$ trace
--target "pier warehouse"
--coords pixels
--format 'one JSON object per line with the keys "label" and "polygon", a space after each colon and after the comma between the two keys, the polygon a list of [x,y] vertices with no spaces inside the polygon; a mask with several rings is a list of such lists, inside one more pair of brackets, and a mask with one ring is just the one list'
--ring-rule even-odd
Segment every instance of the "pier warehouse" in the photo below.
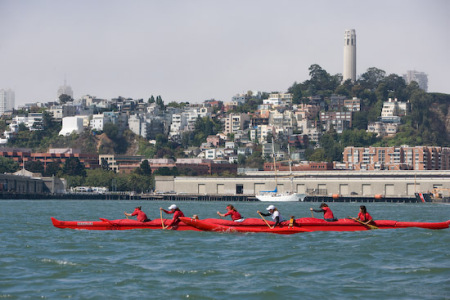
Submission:
{"label": "pier warehouse", "polygon": [[390,197],[411,197],[417,192],[429,192],[435,189],[450,189],[450,171],[441,171],[323,171],[293,172],[292,180],[288,172],[277,172],[278,177],[276,181],[273,172],[251,172],[242,177],[227,178],[221,177],[189,177],[155,176],[155,192],[160,193],[167,193],[209,195],[254,195],[262,191],[274,190],[276,186],[280,193],[292,190],[298,193],[313,195],[331,196],[335,195],[344,196],[358,196],[373,197],[377,196]]}

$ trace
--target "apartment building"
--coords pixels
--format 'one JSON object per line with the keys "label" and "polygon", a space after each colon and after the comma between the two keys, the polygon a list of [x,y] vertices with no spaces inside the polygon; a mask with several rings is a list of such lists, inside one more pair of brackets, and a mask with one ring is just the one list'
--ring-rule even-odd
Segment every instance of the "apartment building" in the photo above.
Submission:
{"label": "apartment building", "polygon": [[235,133],[241,130],[248,128],[248,125],[250,121],[250,118],[248,114],[229,114],[224,120],[224,133],[226,134],[230,134]]}
{"label": "apartment building", "polygon": [[388,101],[383,102],[383,106],[381,114],[381,118],[382,120],[386,118],[389,119],[392,117],[397,116],[399,117],[407,115],[409,108],[409,102],[400,102],[395,98],[396,99],[389,98]]}
{"label": "apartment building", "polygon": [[321,112],[320,115],[320,120],[323,127],[326,131],[330,130],[333,126],[337,133],[342,133],[343,131],[352,127],[352,113],[353,112],[350,111],[346,112]]}
{"label": "apartment building", "polygon": [[345,107],[347,111],[354,112],[360,111],[361,109],[361,101],[359,98],[355,97],[351,98],[353,99],[345,99],[344,102],[344,107]]}
{"label": "apartment building", "polygon": [[15,101],[15,94],[13,90],[9,89],[0,89],[0,116],[4,114],[4,113],[8,111],[12,111],[14,109]]}
{"label": "apartment building", "polygon": [[67,150],[62,151],[60,150],[50,149],[48,153],[36,153],[31,151],[31,149],[15,148],[0,148],[0,156],[10,158],[19,163],[19,167],[23,167],[23,164],[29,161],[42,161],[45,170],[48,163],[53,162],[58,162],[62,167],[67,159],[72,158],[78,158],[80,162],[84,164],[87,169],[94,169],[99,167],[97,154],[92,154],[82,153],[74,149],[68,148],[63,148]]}
{"label": "apartment building", "polygon": [[374,122],[373,122],[368,124],[368,127],[367,132],[376,133],[378,137],[393,136],[397,133],[399,124],[397,123]]}
{"label": "apartment building", "polygon": [[356,170],[450,170],[450,148],[429,146],[418,146],[414,147],[404,146],[399,147],[345,147],[343,154],[343,160],[346,168]]}
{"label": "apartment building", "polygon": [[263,100],[263,104],[266,104],[276,106],[288,106],[292,105],[293,94],[289,93],[271,93],[273,94],[269,94],[269,98]]}

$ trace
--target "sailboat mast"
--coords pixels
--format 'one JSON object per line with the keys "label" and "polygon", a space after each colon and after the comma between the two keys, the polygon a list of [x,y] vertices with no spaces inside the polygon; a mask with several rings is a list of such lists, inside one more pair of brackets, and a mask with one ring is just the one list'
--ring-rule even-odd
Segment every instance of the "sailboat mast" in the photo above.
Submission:
{"label": "sailboat mast", "polygon": [[278,188],[277,177],[277,171],[276,164],[275,155],[274,140],[272,136],[272,150],[273,160],[273,164],[275,175],[276,189]]}
{"label": "sailboat mast", "polygon": [[288,143],[288,148],[289,164],[290,177],[291,185],[291,193],[293,193],[293,183],[292,166],[292,162],[291,158],[290,147]]}

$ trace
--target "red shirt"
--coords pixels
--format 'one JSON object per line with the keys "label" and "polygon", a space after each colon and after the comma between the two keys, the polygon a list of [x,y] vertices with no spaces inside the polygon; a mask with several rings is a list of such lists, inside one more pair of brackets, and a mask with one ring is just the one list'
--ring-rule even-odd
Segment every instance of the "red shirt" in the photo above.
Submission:
{"label": "red shirt", "polygon": [[231,219],[234,221],[237,220],[242,219],[242,218],[241,214],[237,211],[233,210],[229,210],[224,216],[226,216],[231,215]]}
{"label": "red shirt", "polygon": [[364,215],[362,212],[359,212],[358,217],[361,221],[366,222],[370,220],[372,220],[372,218],[370,214],[366,212]]}
{"label": "red shirt", "polygon": [[172,221],[167,225],[167,227],[171,226],[175,226],[179,224],[180,220],[179,218],[184,216],[183,212],[180,210],[177,210],[173,211],[164,211],[169,214],[174,214]]}
{"label": "red shirt", "polygon": [[330,208],[328,207],[322,207],[322,209],[324,212],[324,219],[334,219],[334,216]]}
{"label": "red shirt", "polygon": [[142,210],[136,209],[135,210],[131,215],[132,216],[137,216],[137,221],[142,222],[143,222],[148,219],[146,215]]}

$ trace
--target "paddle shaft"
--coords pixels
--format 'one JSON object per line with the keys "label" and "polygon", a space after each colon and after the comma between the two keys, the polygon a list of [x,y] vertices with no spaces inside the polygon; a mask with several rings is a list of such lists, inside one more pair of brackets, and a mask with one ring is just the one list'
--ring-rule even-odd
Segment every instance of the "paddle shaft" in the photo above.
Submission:
{"label": "paddle shaft", "polygon": [[165,229],[164,222],[162,216],[162,210],[160,210],[160,216],[162,225],[162,229]]}
{"label": "paddle shaft", "polygon": [[260,216],[264,221],[270,229],[273,229],[273,227],[271,227],[267,221],[262,215],[259,211],[258,213]]}
{"label": "paddle shaft", "polygon": [[358,219],[349,217],[351,219],[363,225],[368,227],[370,229],[379,229],[378,227],[373,225],[367,224]]}

